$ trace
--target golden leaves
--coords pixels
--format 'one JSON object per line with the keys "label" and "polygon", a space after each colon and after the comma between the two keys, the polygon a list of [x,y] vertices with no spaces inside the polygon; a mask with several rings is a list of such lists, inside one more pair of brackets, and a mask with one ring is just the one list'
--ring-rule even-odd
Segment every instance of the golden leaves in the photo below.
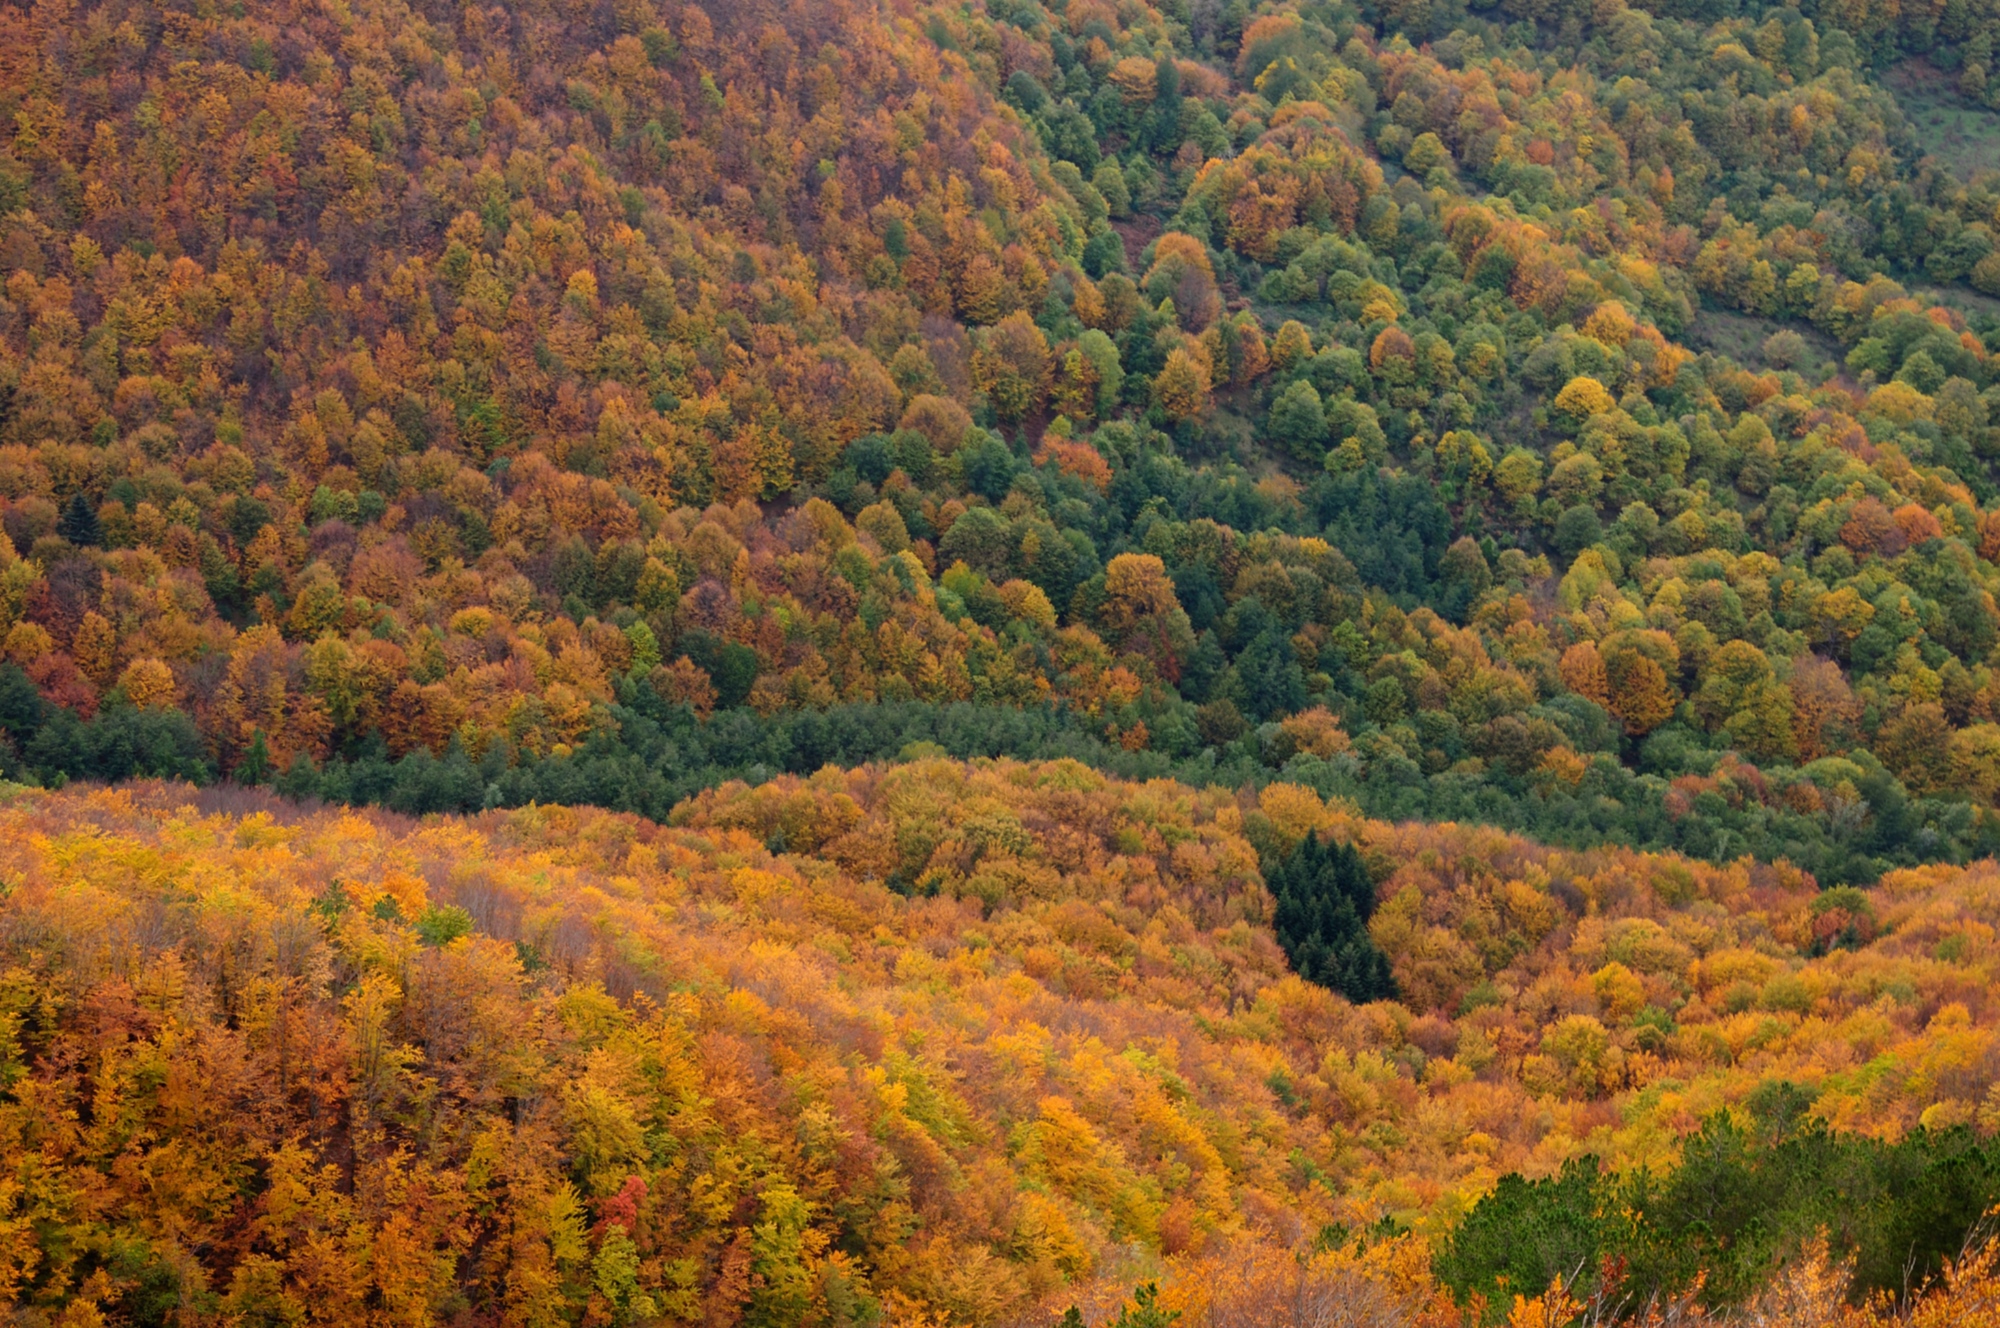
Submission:
{"label": "golden leaves", "polygon": [[[1799,881],[1620,850],[1550,851],[1490,830],[1367,822],[1297,786],[1270,785],[1248,816],[1227,791],[1121,782],[1075,765],[927,761],[712,791],[664,828],[597,811],[547,808],[414,827],[351,813],[187,816],[176,791],[38,795],[0,806],[2,922],[59,929],[74,975],[106,973],[113,957],[160,977],[123,996],[87,977],[91,1015],[131,1047],[117,1109],[165,1131],[137,1086],[154,1065],[180,1066],[181,1098],[219,1120],[219,1095],[283,1072],[301,1087],[245,1118],[267,1167],[263,1259],[240,1279],[241,1296],[304,1276],[309,1247],[330,1304],[373,1284],[364,1249],[398,1260],[389,1293],[421,1299],[473,1240],[509,1250],[505,1272],[460,1270],[560,1304],[563,1268],[605,1265],[607,1284],[676,1304],[732,1292],[724,1252],[749,1222],[744,1265],[806,1295],[832,1254],[834,1196],[881,1247],[920,1213],[936,1250],[905,1261],[852,1253],[843,1273],[922,1311],[1020,1305],[1096,1268],[1125,1241],[1172,1256],[1166,1301],[1239,1317],[1283,1288],[1360,1314],[1431,1314],[1419,1240],[1406,1236],[1308,1258],[1298,1288],[1251,1248],[1238,1278],[1216,1252],[1282,1211],[1323,1226],[1336,1195],[1368,1193],[1405,1221],[1477,1194],[1494,1176],[1584,1146],[1651,1161],[1689,1124],[1769,1076],[1820,1083],[1828,1120],[1893,1129],[1985,1119],[1993,1016],[1962,976],[1989,949],[2000,902],[1992,865],[1902,873],[1875,900],[1884,938],[1815,960],[1793,936]],[[1373,932],[1394,963],[1402,998],[1358,1009],[1289,977],[1246,892],[1258,890],[1246,829],[1275,841],[1326,829],[1353,836],[1386,878]],[[325,1183],[316,1112],[348,1110],[366,1154],[356,1198]],[[227,1187],[186,1152],[156,1165],[188,1215]],[[473,937],[430,946],[413,922],[448,903],[475,913]],[[479,1144],[460,1156],[418,1131],[429,1111],[452,1111]],[[155,940],[139,924],[190,891],[206,904]],[[654,1204],[676,1204],[676,1235],[648,1247]],[[607,1234],[612,1205],[641,1255],[628,1267]],[[509,1126],[506,1103],[538,1095],[547,1119]],[[272,969],[276,939],[307,949],[291,978]],[[1978,1295],[1972,1264],[1938,1294]],[[1562,1313],[1547,1294],[1522,1297],[1521,1314]],[[39,1075],[35,1040],[16,1036],[17,1060]],[[1600,1109],[1625,1123],[1592,1135]],[[32,1019],[78,1020],[59,1004]]]}

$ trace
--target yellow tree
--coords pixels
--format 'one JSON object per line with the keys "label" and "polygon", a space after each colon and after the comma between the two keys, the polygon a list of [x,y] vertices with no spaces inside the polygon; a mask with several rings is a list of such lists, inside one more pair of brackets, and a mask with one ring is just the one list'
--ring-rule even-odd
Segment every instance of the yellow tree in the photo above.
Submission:
{"label": "yellow tree", "polygon": [[1620,718],[1628,734],[1641,737],[1669,719],[1681,697],[1669,674],[1678,664],[1678,651],[1670,637],[1657,630],[1621,632],[1606,640],[1602,648],[1611,710]]}
{"label": "yellow tree", "polygon": [[177,688],[174,676],[170,668],[158,658],[144,657],[131,662],[121,675],[117,683],[124,691],[129,702],[136,708],[142,709],[170,707],[175,704]]}
{"label": "yellow tree", "polygon": [[1206,367],[1184,348],[1176,348],[1169,355],[1164,366],[1152,384],[1153,401],[1170,420],[1178,421],[1198,417],[1207,410],[1211,383]]}
{"label": "yellow tree", "polygon": [[117,635],[112,623],[102,615],[93,610],[85,613],[73,640],[71,654],[79,669],[100,688],[108,686],[116,673]]}
{"label": "yellow tree", "polygon": [[1742,750],[1761,759],[1786,759],[1795,754],[1791,695],[1775,680],[1769,660],[1755,645],[1739,640],[1723,644],[1706,661],[1701,685],[1693,700],[1697,711],[1711,728],[1725,728]]}

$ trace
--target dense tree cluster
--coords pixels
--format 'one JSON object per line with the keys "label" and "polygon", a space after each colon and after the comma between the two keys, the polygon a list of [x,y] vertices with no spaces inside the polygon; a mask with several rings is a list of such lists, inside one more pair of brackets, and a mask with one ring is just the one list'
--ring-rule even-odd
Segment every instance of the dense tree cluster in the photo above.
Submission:
{"label": "dense tree cluster", "polygon": [[1388,961],[1368,935],[1367,925],[1376,905],[1375,887],[1360,857],[1350,844],[1323,844],[1317,835],[1306,835],[1285,859],[1265,870],[1265,882],[1275,901],[1272,928],[1294,971],[1306,980],[1331,988],[1358,1003],[1395,996]]}
{"label": "dense tree cluster", "polygon": [[1824,1233],[1832,1252],[1846,1261],[1858,1293],[1894,1296],[1933,1279],[1962,1249],[2000,1189],[2000,1151],[1969,1129],[1920,1130],[1895,1141],[1832,1134],[1816,1123],[1793,1118],[1811,1099],[1792,1084],[1764,1084],[1746,1104],[1747,1123],[1718,1115],[1687,1140],[1674,1167],[1620,1178],[1601,1173],[1592,1157],[1569,1162],[1559,1174],[1537,1181],[1505,1176],[1440,1249],[1436,1261],[1440,1277],[1462,1294],[1477,1292],[1504,1304],[1507,1286],[1541,1288],[1566,1278],[1595,1295],[1612,1288],[1588,1284],[1616,1269],[1616,1293],[1640,1302],[1696,1292],[1711,1303],[1730,1304],[1751,1298],[1779,1261]]}
{"label": "dense tree cluster", "polygon": [[2000,342],[2000,172],[1965,177],[1935,157],[1888,87],[1892,63],[1998,136],[1997,6],[1656,0],[614,0],[604,5],[43,0],[0,9],[0,778],[0,1298],[28,1325],[691,1325],[762,1328],[1365,1326],[1990,1323],[2000,1252],[1976,1224],[2000,1189]]}
{"label": "dense tree cluster", "polygon": [[[1421,5],[928,7],[893,22],[866,4],[637,4],[596,13],[269,6],[176,19],[111,0],[8,11],[0,182],[0,628],[8,772],[20,777],[224,776],[347,800],[461,808],[575,797],[655,813],[725,775],[799,769],[832,729],[850,761],[962,741],[953,708],[1005,709],[1013,756],[1081,755],[1111,769],[1314,785],[1382,814],[1482,819],[1580,845],[1612,836],[1713,857],[1789,858],[1831,882],[1989,849],[1999,777],[1995,323],[1911,293],[1919,281],[1995,286],[1995,179],[1962,180],[1927,158],[1874,69],[1897,52],[1928,54],[1979,102],[1994,23],[1977,5],[1886,24],[1864,11]],[[1770,320],[1759,364],[1694,351],[1706,300]]]}
{"label": "dense tree cluster", "polygon": [[[1492,830],[1367,822],[1290,784],[1252,795],[1110,779],[1080,765],[925,761],[719,788],[685,802],[670,825],[604,811],[540,807],[418,822],[381,811],[307,810],[258,790],[168,783],[16,794],[0,808],[1,1280],[10,1303],[49,1322],[197,1323],[846,1324],[1112,1320],[1135,1281],[1161,1285],[1127,1309],[1152,1327],[1300,1322],[1272,1305],[1328,1296],[1359,1323],[1463,1325],[1454,1294],[1534,1295],[1575,1256],[1619,1255],[1627,1288],[1694,1289],[1719,1308],[1752,1296],[1825,1224],[1835,1292],[1934,1272],[1993,1196],[2000,1030],[1993,973],[2000,876],[1992,864],[1899,871],[1874,890],[1816,891],[1796,874],[1623,850],[1555,851]],[[1260,862],[1305,863],[1377,900],[1368,926],[1397,994],[1358,1005],[1298,978],[1270,926],[1287,905],[1259,880]]]}

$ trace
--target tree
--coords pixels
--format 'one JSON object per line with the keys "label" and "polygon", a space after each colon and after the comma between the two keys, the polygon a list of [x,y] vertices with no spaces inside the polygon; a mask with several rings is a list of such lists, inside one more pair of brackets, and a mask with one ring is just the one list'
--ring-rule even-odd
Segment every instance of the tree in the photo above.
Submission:
{"label": "tree", "polygon": [[111,622],[94,610],[85,613],[72,642],[71,653],[78,667],[101,689],[110,686],[117,667],[117,633]]}
{"label": "tree", "polygon": [[1310,360],[1314,353],[1309,330],[1296,319],[1288,319],[1280,326],[1271,343],[1270,356],[1273,367],[1282,373]]}
{"label": "tree", "polygon": [[1552,542],[1558,550],[1573,557],[1602,539],[1603,529],[1595,508],[1588,504],[1577,504],[1565,510],[1558,519],[1552,534]]}
{"label": "tree", "polygon": [[1113,558],[1106,568],[1104,605],[1100,615],[1104,629],[1125,650],[1145,657],[1169,681],[1179,678],[1181,661],[1195,646],[1194,634],[1162,561],[1155,555],[1126,553]]}
{"label": "tree", "polygon": [[1637,737],[1650,732],[1672,716],[1678,697],[1660,664],[1648,655],[1635,650],[1617,653],[1606,663],[1606,677],[1611,711],[1621,719],[1628,734]]}
{"label": "tree", "polygon": [[1371,939],[1366,926],[1375,909],[1375,888],[1357,851],[1348,843],[1323,844],[1317,834],[1308,834],[1276,868],[1267,872],[1267,884],[1278,902],[1272,923],[1288,959],[1302,978],[1337,991],[1357,1003],[1392,998],[1396,991],[1388,960]]}
{"label": "tree", "polygon": [[1837,729],[1851,724],[1860,717],[1861,707],[1839,666],[1830,660],[1814,656],[1807,656],[1794,662],[1789,687],[1792,698],[1792,725],[1800,757],[1809,761],[1826,754]]}
{"label": "tree", "polygon": [[1711,728],[1724,728],[1744,751],[1762,760],[1788,759],[1796,750],[1792,721],[1793,699],[1788,690],[1776,682],[1769,661],[1761,650],[1745,641],[1730,641],[1718,648],[1704,664],[1702,682],[1694,698],[1695,710]]}
{"label": "tree", "polygon": [[1558,1175],[1531,1182],[1518,1174],[1506,1174],[1451,1235],[1434,1262],[1439,1279],[1463,1298],[1477,1291],[1504,1305],[1507,1296],[1535,1295],[1558,1279],[1594,1278],[1611,1235],[1604,1211],[1607,1197],[1597,1158],[1587,1156],[1566,1162]]}
{"label": "tree", "polygon": [[169,666],[155,657],[140,657],[127,666],[117,681],[130,704],[141,709],[171,707],[176,699],[177,683]]}
{"label": "tree", "polygon": [[1305,460],[1316,461],[1324,450],[1327,433],[1327,424],[1319,393],[1309,381],[1301,379],[1286,387],[1272,405],[1268,426],[1271,437],[1287,451]]}
{"label": "tree", "polygon": [[1602,383],[1590,376],[1580,376],[1569,381],[1554,399],[1554,407],[1566,417],[1573,427],[1579,427],[1587,419],[1613,410],[1617,403]]}
{"label": "tree", "polygon": [[1435,133],[1426,131],[1416,137],[1404,155],[1404,166],[1416,176],[1425,177],[1442,168],[1448,168],[1452,163],[1452,156]]}
{"label": "tree", "polygon": [[[1085,244],[1081,259],[1084,270],[1093,280],[1102,279],[1107,273],[1124,272],[1126,264],[1123,241],[1117,232],[1107,227],[1091,237]],[[1114,210],[1114,216],[1123,214]]]}
{"label": "tree", "polygon": [[1623,722],[1629,736],[1643,736],[1670,719],[1681,698],[1673,677],[1679,666],[1679,651],[1672,638],[1660,630],[1638,629],[1615,633],[1598,644],[1604,663],[1609,707]]}
{"label": "tree", "polygon": [[[1181,1311],[1168,1309],[1158,1303],[1158,1286],[1154,1283],[1147,1283],[1135,1288],[1131,1302],[1121,1307],[1118,1317],[1112,1321],[1111,1328],[1170,1328],[1183,1316]],[[1067,1314],[1064,1320],[1065,1328],[1069,1325]]]}
{"label": "tree", "polygon": [[236,772],[239,782],[247,784],[260,784],[269,776],[272,765],[268,743],[263,729],[259,728],[254,731],[247,751]]}
{"label": "tree", "polygon": [[[1105,200],[1111,216],[1117,218],[1124,218],[1130,213],[1131,199],[1126,178],[1116,159],[1107,159],[1098,165],[1091,178],[1091,182]],[[1122,270],[1123,263],[1122,245],[1118,257],[1118,270]]]}
{"label": "tree", "polygon": [[1439,561],[1440,607],[1453,621],[1463,621],[1471,606],[1492,584],[1491,567],[1478,543],[1468,536],[1462,536],[1451,544]]}
{"label": "tree", "polygon": [[1013,422],[1040,408],[1047,391],[1050,371],[1050,352],[1046,336],[1026,312],[1017,312],[1009,315],[984,334],[972,361],[974,383],[990,397],[1001,419]]}
{"label": "tree", "polygon": [[1182,327],[1191,332],[1199,332],[1215,321],[1222,311],[1222,304],[1209,257],[1204,246],[1190,235],[1170,231],[1157,241],[1154,248],[1154,260],[1140,284],[1148,300],[1156,305],[1171,300]]}
{"label": "tree", "polygon": [[1194,418],[1204,413],[1208,409],[1210,384],[1207,368],[1184,348],[1176,348],[1168,354],[1165,364],[1154,380],[1152,386],[1153,401],[1170,420],[1177,421]]}
{"label": "tree", "polygon": [[1609,678],[1603,659],[1595,643],[1587,641],[1570,646],[1562,655],[1559,668],[1564,685],[1572,692],[1608,709],[1611,704]]}
{"label": "tree", "polygon": [[1951,728],[1940,705],[1928,702],[1908,706],[1882,726],[1874,744],[1878,756],[1914,791],[1920,793],[1942,792],[1947,786],[1952,767]]}
{"label": "tree", "polygon": [[82,492],[73,495],[64,509],[57,526],[57,533],[72,544],[81,547],[94,547],[103,544],[103,532],[98,513]]}

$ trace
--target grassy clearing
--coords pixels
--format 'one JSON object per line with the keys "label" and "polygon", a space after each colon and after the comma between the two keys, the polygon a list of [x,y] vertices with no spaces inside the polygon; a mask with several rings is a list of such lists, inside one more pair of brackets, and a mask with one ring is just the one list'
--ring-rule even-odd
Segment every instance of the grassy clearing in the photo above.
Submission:
{"label": "grassy clearing", "polygon": [[[1748,368],[1793,367],[1810,376],[1825,361],[1839,362],[1843,353],[1837,342],[1808,323],[1777,320],[1703,306],[1689,326],[1684,341],[1690,348],[1727,356]],[[1797,333],[1806,343],[1806,354],[1795,364],[1779,365],[1765,352],[1765,344],[1775,333],[1788,330]]]}
{"label": "grassy clearing", "polygon": [[1922,151],[1941,160],[1960,177],[1969,180],[1976,172],[2000,170],[2000,115],[1971,104],[1958,95],[1953,75],[1935,67],[1925,58],[1901,61],[1884,72],[1881,81],[1895,96],[1918,139]]}

